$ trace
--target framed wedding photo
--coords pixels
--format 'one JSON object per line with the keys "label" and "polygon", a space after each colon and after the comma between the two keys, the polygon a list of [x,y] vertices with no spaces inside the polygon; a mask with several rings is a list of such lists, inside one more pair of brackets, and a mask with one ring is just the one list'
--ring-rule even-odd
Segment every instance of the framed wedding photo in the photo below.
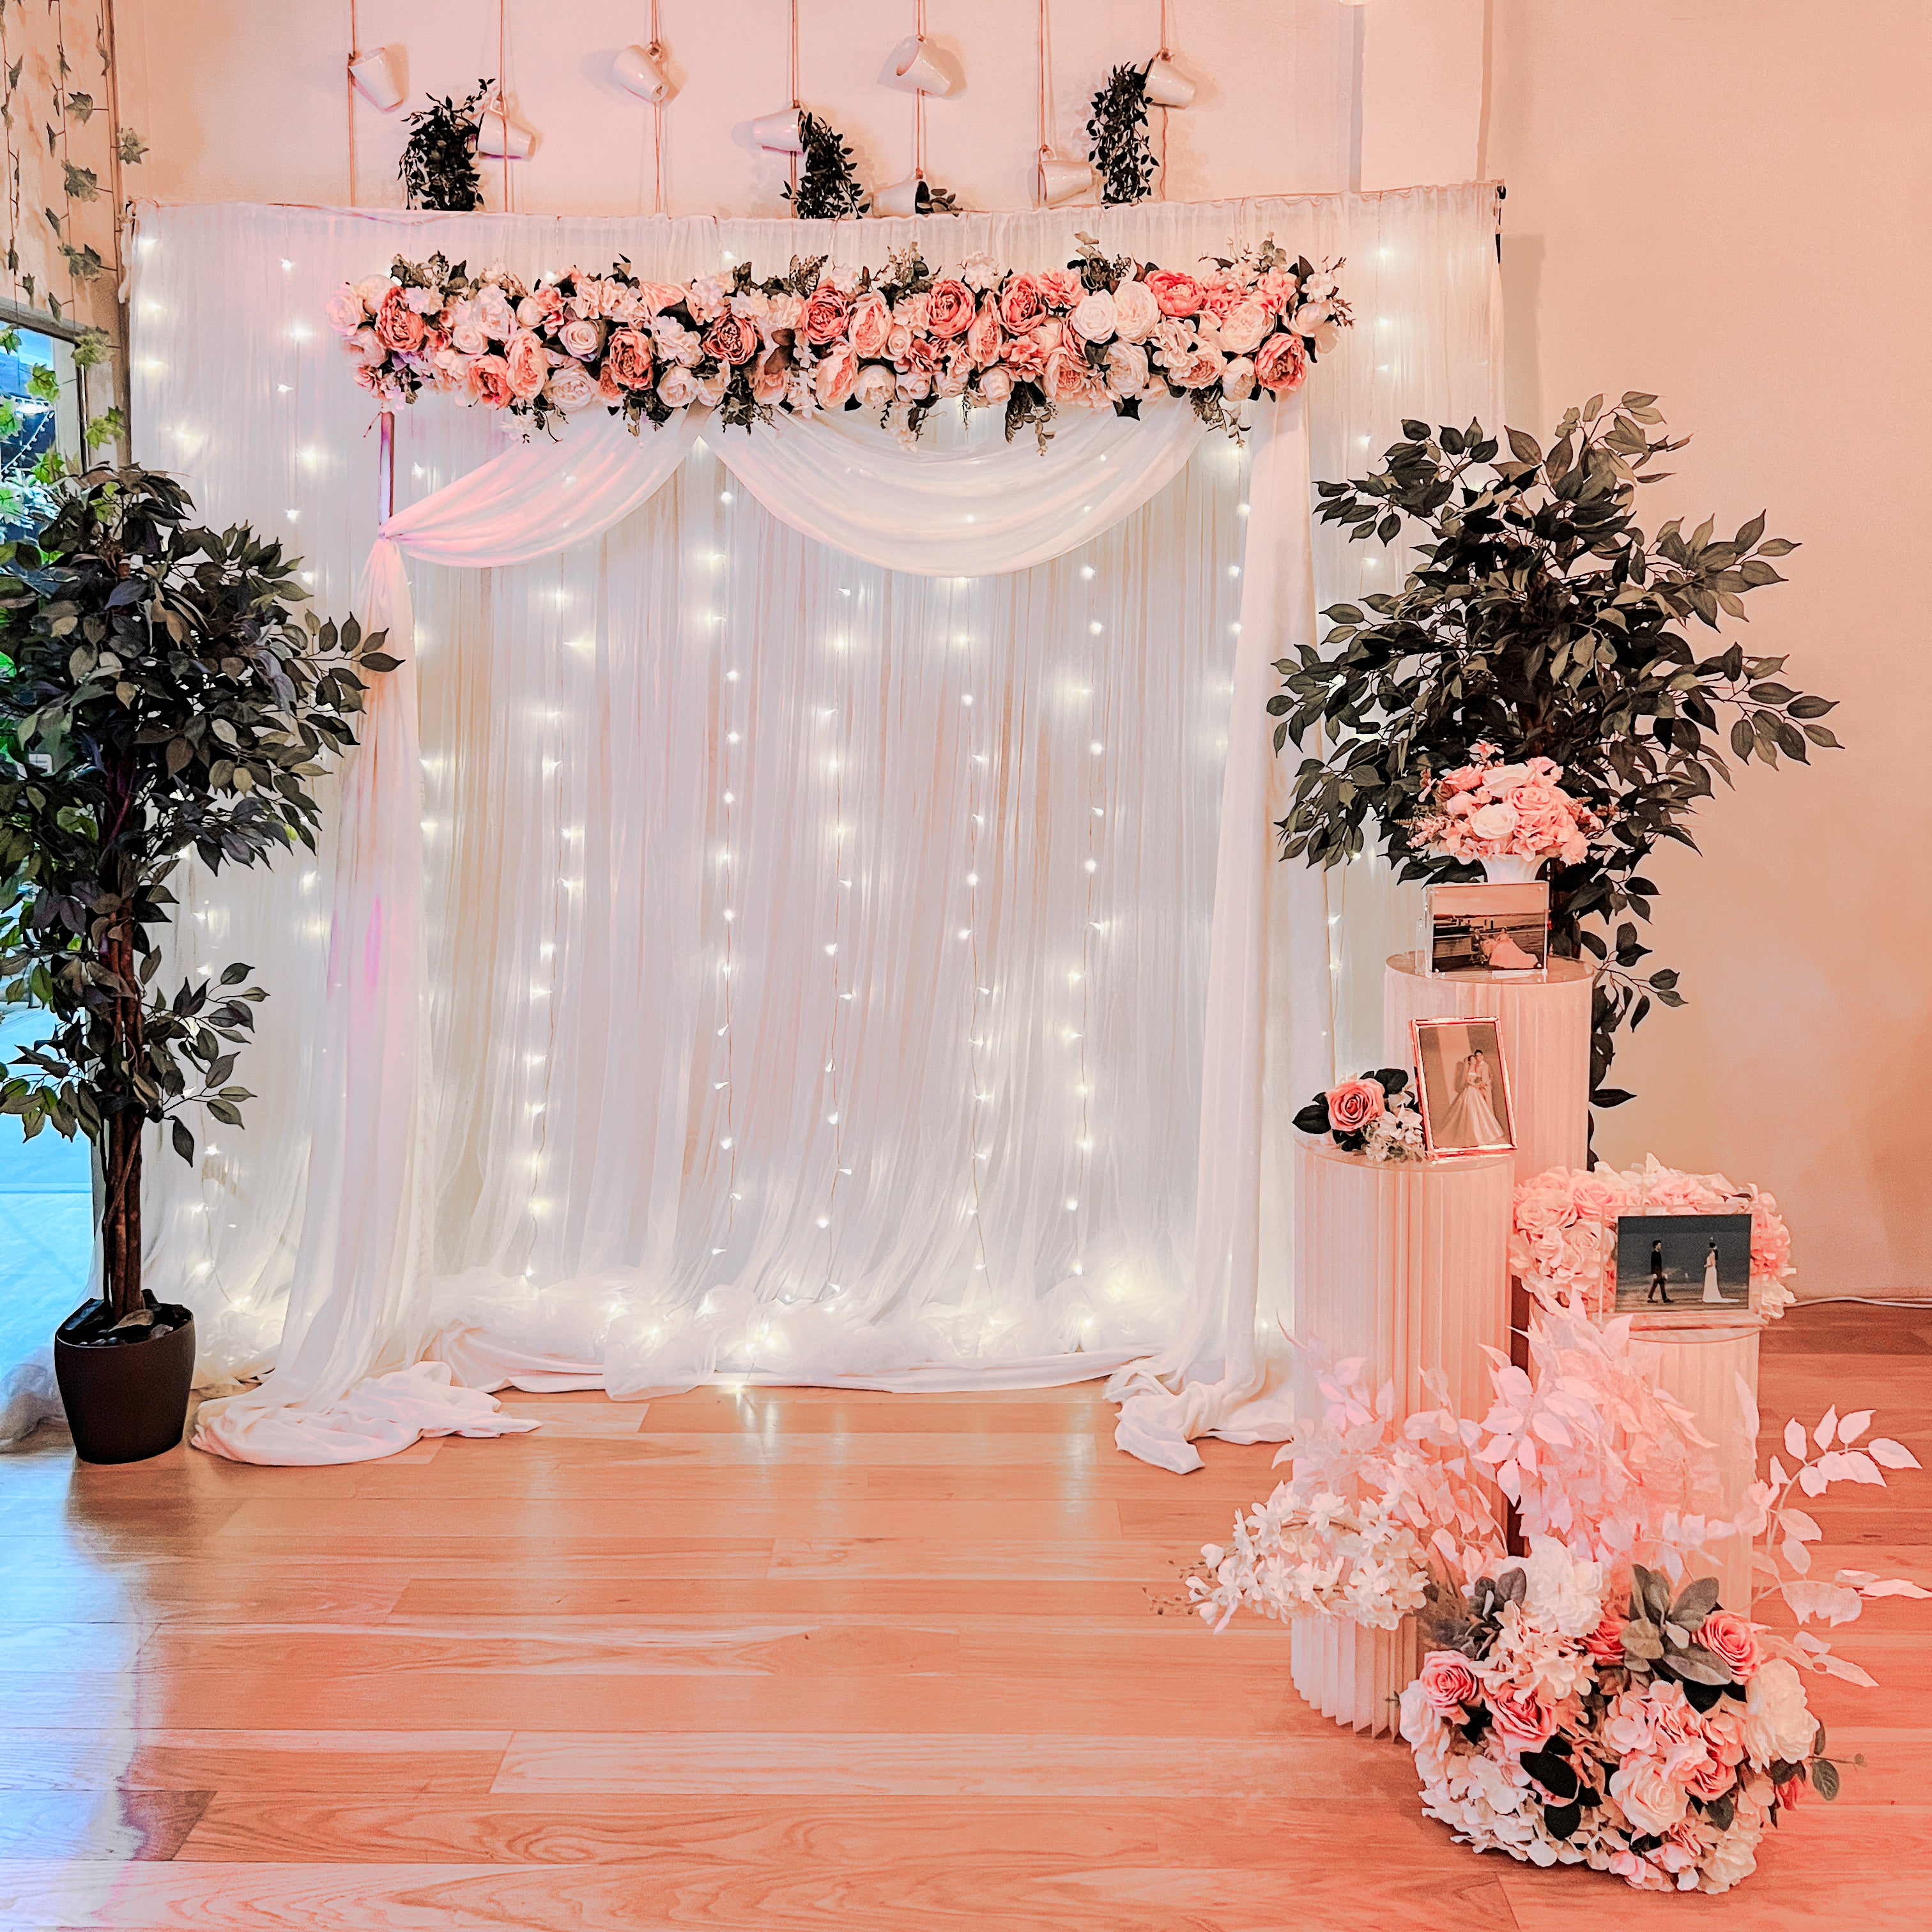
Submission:
{"label": "framed wedding photo", "polygon": [[1425,1148],[1431,1156],[1453,1156],[1512,1150],[1516,1144],[1513,1109],[1497,1020],[1492,1017],[1462,1018],[1416,1018],[1410,1022]]}
{"label": "framed wedding photo", "polygon": [[1748,1212],[1712,1215],[1626,1214],[1616,1222],[1616,1311],[1658,1318],[1670,1318],[1688,1324],[1709,1318],[1720,1310],[1744,1313],[1750,1307],[1751,1216]]}
{"label": "framed wedding photo", "polygon": [[1549,887],[1546,881],[1516,884],[1460,884],[1432,886],[1427,892],[1430,971],[1437,976],[1473,976],[1492,973],[1532,974],[1545,970],[1548,961]]}

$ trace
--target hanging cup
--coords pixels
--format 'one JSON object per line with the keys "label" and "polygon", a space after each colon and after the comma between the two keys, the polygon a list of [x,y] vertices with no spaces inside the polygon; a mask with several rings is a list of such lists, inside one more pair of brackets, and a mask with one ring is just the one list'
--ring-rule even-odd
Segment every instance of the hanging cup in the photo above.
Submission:
{"label": "hanging cup", "polygon": [[662,50],[654,44],[649,48],[634,44],[622,48],[612,59],[610,75],[619,86],[644,100],[659,105],[671,98],[676,90],[662,62]]}
{"label": "hanging cup", "polygon": [[508,116],[500,96],[481,117],[478,122],[476,152],[482,158],[521,160],[530,158],[537,139],[533,130]]}
{"label": "hanging cup", "polygon": [[1050,154],[1042,155],[1039,165],[1040,184],[1042,206],[1049,207],[1063,206],[1090,197],[1095,189],[1094,171],[1090,165]]}
{"label": "hanging cup", "polygon": [[353,57],[347,62],[350,76],[358,91],[376,109],[387,112],[402,104],[406,92],[400,76],[400,49],[384,46]]}
{"label": "hanging cup", "polygon": [[875,216],[912,216],[930,212],[930,191],[922,178],[916,174],[876,191],[872,198],[872,213]]}
{"label": "hanging cup", "polygon": [[1169,58],[1158,56],[1150,62],[1145,79],[1145,98],[1150,104],[1171,109],[1185,108],[1192,104],[1197,91],[1196,83],[1187,77]]}
{"label": "hanging cup", "polygon": [[965,75],[958,60],[934,44],[914,36],[904,40],[893,49],[881,77],[883,83],[908,92],[921,93],[940,98],[950,98],[963,90]]}
{"label": "hanging cup", "polygon": [[802,132],[800,112],[796,108],[755,118],[749,124],[753,141],[762,148],[776,152],[802,154],[805,146]]}

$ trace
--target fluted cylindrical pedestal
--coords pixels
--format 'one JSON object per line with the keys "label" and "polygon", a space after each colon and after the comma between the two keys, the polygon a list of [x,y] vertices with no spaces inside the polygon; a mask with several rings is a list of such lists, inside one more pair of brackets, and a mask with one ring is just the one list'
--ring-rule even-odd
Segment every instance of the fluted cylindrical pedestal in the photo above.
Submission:
{"label": "fluted cylindrical pedestal", "polygon": [[1587,1162],[1590,1028],[1594,969],[1585,962],[1552,958],[1545,976],[1506,974],[1431,976],[1420,955],[1403,953],[1388,959],[1384,984],[1384,1052],[1388,1064],[1413,1069],[1409,1022],[1415,1018],[1496,1016],[1515,1118],[1515,1178],[1524,1180],[1556,1166],[1581,1169]]}
{"label": "fluted cylindrical pedestal", "polygon": [[[1699,1432],[1712,1444],[1719,1478],[1719,1497],[1708,1507],[1710,1516],[1735,1516],[1756,1474],[1756,1444],[1748,1430],[1737,1384],[1739,1376],[1756,1397],[1762,1320],[1741,1314],[1696,1328],[1648,1324],[1640,1315],[1632,1321],[1633,1339],[1655,1346],[1658,1353],[1652,1381],[1691,1412]],[[1748,1612],[1753,1584],[1749,1541],[1740,1534],[1712,1543],[1723,1605],[1741,1612]]]}
{"label": "fluted cylindrical pedestal", "polygon": [[[1297,1147],[1297,1328],[1303,1337],[1320,1341],[1332,1360],[1360,1355],[1370,1392],[1392,1379],[1400,1415],[1433,1406],[1422,1381],[1425,1372],[1441,1370],[1461,1414],[1486,1413],[1490,1384],[1484,1348],[1508,1346],[1507,1239],[1515,1176],[1508,1154],[1381,1166],[1339,1152],[1327,1141],[1302,1140]],[[1292,1622],[1292,1672],[1297,1689],[1306,1700],[1340,1724],[1373,1733],[1393,1728],[1395,1698],[1415,1675],[1417,1647],[1412,1624],[1387,1634],[1315,1614]],[[1305,1365],[1297,1366],[1298,1413],[1318,1415],[1324,1403]]]}

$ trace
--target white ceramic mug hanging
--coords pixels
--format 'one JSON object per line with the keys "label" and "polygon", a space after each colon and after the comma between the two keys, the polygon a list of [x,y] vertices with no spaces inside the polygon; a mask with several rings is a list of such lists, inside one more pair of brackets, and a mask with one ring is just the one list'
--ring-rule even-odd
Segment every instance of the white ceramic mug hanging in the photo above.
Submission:
{"label": "white ceramic mug hanging", "polygon": [[1048,152],[1042,155],[1039,166],[1042,205],[1050,208],[1084,200],[1093,194],[1095,187],[1094,170],[1088,164],[1070,160]]}
{"label": "white ceramic mug hanging", "polygon": [[670,99],[676,90],[662,62],[661,50],[655,44],[649,48],[634,44],[622,48],[613,58],[611,75],[618,85],[642,100],[659,105]]}
{"label": "white ceramic mug hanging", "polygon": [[1196,83],[1183,74],[1172,60],[1164,56],[1157,56],[1150,63],[1145,81],[1145,97],[1149,104],[1170,109],[1184,109],[1192,104],[1197,92]]}
{"label": "white ceramic mug hanging", "polygon": [[375,107],[386,112],[401,104],[406,92],[400,76],[398,49],[386,45],[352,57],[348,63],[350,75],[358,92]]}
{"label": "white ceramic mug hanging", "polygon": [[479,118],[476,152],[479,157],[514,160],[527,159],[533,150],[536,138],[533,130],[508,116],[502,97],[499,94]]}
{"label": "white ceramic mug hanging", "polygon": [[771,152],[798,154],[804,152],[800,110],[794,109],[754,118],[749,124],[753,140],[760,147]]}
{"label": "white ceramic mug hanging", "polygon": [[916,174],[876,191],[872,197],[872,212],[878,216],[910,217],[926,212],[920,206],[920,193],[926,186],[922,177]]}
{"label": "white ceramic mug hanging", "polygon": [[920,93],[947,99],[964,89],[964,70],[956,58],[936,45],[915,35],[902,40],[891,52],[882,79],[885,84],[908,92]]}

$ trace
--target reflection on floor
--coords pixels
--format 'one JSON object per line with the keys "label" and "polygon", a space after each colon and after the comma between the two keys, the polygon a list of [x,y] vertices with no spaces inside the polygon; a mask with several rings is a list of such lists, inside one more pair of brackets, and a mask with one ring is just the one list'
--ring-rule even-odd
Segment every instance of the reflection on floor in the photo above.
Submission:
{"label": "reflection on floor", "polygon": [[[1266,1932],[1307,1928],[1556,1928],[1610,1913],[1621,1928],[1681,1924],[1684,1902],[1640,1896],[1607,1878],[1476,1858],[1420,1814],[1406,1753],[1339,1734],[1295,1698],[1281,1630],[1251,1622],[1216,1638],[1178,1606],[1180,1569],[1270,1482],[1269,1450],[1208,1444],[1206,1471],[1179,1479],[1130,1461],[1111,1447],[1112,1412],[1094,1387],[977,1399],[719,1390],[626,1407],[596,1395],[512,1400],[547,1426],[502,1442],[443,1441],[362,1468],[305,1471],[236,1467],[188,1450],[122,1470],[78,1468],[56,1430],[0,1466],[0,1924],[9,1928],[552,1928],[616,1932],[674,1926]],[[1882,1600],[1839,1641],[1881,1681],[1876,1694],[1820,1679],[1811,1693],[1839,1754],[1866,1756],[1835,1808],[1807,1803],[1730,1915],[1741,1926],[1916,1924],[1932,1882],[1928,1606]],[[1932,1308],[1918,1312],[1802,1309],[1772,1334],[1763,1376],[1768,1443],[1790,1414],[1864,1402],[1932,1466]],[[1932,1580],[1932,1479],[1826,1498],[1820,1561]]]}

